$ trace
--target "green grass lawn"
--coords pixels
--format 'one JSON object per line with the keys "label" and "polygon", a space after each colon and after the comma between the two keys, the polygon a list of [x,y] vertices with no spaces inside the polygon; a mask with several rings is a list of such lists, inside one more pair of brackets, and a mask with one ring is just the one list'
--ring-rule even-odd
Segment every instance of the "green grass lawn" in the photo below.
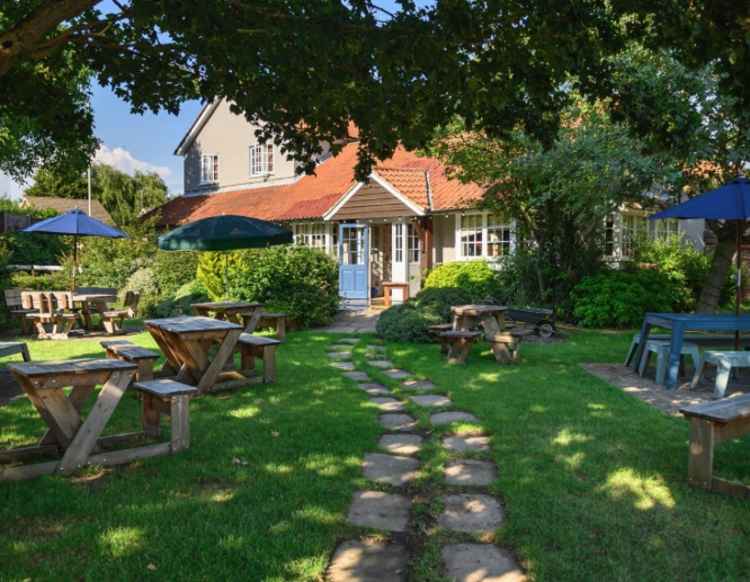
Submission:
{"label": "green grass lawn", "polygon": [[[326,363],[324,349],[331,335],[295,332],[279,350],[278,383],[191,402],[192,447],[182,455],[140,461],[124,468],[90,470],[74,478],[48,477],[20,483],[0,483],[0,579],[170,579],[320,580],[336,542],[359,533],[346,525],[345,517],[353,490],[365,487],[360,466],[362,455],[375,450],[380,430],[375,412],[362,393]],[[397,364],[431,380],[455,401],[455,408],[475,413],[493,439],[492,455],[499,468],[499,480],[490,490],[504,501],[507,520],[496,541],[513,549],[536,580],[742,580],[750,576],[750,504],[687,487],[687,423],[667,416],[582,371],[580,362],[620,362],[628,345],[629,334],[580,333],[561,343],[523,346],[521,365],[500,368],[488,352],[476,347],[466,367],[446,365],[434,345],[389,345],[389,355]],[[412,512],[422,543],[413,546],[412,579],[433,581],[439,576],[439,544],[457,538],[435,528],[436,496],[441,492],[440,469],[449,456],[436,446],[441,431],[436,431],[422,453],[426,474],[418,486],[424,494]],[[22,400],[0,409],[0,447],[31,442],[43,428],[29,403]],[[750,481],[750,438],[719,447],[715,466],[719,475]],[[30,342],[32,358],[39,360],[103,355],[97,341]],[[112,430],[133,430],[138,424],[136,400],[126,397],[115,414]],[[140,334],[135,342],[154,347],[147,334]],[[418,414],[424,428],[428,415]]]}

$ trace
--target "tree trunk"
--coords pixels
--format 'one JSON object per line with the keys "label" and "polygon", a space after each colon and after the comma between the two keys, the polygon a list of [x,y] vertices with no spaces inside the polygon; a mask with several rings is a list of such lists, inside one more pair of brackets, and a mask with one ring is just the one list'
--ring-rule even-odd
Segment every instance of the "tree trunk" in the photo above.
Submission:
{"label": "tree trunk", "polygon": [[720,228],[712,228],[718,239],[718,243],[715,249],[710,269],[699,299],[696,311],[700,313],[716,313],[720,305],[721,292],[727,280],[736,248],[736,243],[732,225],[725,225]]}

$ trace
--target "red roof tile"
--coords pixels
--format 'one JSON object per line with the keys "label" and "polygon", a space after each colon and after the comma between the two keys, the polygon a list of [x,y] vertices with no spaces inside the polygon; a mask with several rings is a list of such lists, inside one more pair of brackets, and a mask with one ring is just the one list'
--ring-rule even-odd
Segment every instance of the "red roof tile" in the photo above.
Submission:
{"label": "red roof tile", "polygon": [[[320,218],[328,210],[356,183],[354,177],[358,144],[354,142],[346,145],[338,155],[323,162],[316,169],[316,174],[302,177],[292,184],[224,192],[212,195],[186,196],[175,198],[156,210],[161,212],[160,225],[174,225],[222,214],[233,214],[280,222],[287,221]],[[437,159],[419,156],[399,146],[392,158],[380,162],[373,171],[401,193],[425,209],[435,211],[460,209],[475,205],[480,200],[484,190],[479,185],[463,183],[446,175],[444,167]]]}

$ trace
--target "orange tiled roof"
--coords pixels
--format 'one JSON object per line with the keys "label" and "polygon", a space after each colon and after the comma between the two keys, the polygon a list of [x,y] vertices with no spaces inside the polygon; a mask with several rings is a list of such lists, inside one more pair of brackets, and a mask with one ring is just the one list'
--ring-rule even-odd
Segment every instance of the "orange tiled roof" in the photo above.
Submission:
{"label": "orange tiled roof", "polygon": [[[355,185],[354,170],[357,160],[357,142],[346,144],[338,155],[323,162],[316,169],[316,174],[302,177],[292,184],[223,192],[210,195],[184,196],[173,199],[154,211],[162,213],[158,223],[170,226],[218,215],[233,214],[280,222],[320,218],[345,194]],[[474,206],[479,202],[484,191],[478,184],[466,184],[447,176],[443,165],[435,158],[423,157],[399,147],[392,157],[376,165],[374,172],[402,194],[430,212],[455,210]]]}

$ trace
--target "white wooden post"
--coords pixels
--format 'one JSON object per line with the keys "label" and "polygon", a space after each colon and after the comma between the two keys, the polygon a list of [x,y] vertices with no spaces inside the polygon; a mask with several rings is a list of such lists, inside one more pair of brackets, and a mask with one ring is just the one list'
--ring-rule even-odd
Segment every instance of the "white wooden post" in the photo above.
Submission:
{"label": "white wooden post", "polygon": [[[392,236],[392,281],[397,282],[408,283],[408,275],[409,267],[408,263],[407,234],[407,227],[403,220],[393,221],[391,230]],[[401,289],[393,289],[392,299],[395,303],[404,302],[404,297]]]}

